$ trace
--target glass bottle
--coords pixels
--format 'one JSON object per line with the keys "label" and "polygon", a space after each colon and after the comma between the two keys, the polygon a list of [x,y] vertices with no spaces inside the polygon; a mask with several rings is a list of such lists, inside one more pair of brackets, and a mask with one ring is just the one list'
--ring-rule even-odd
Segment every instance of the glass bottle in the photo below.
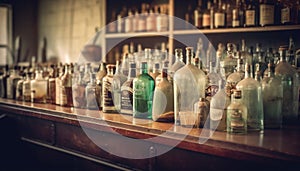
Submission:
{"label": "glass bottle", "polygon": [[23,78],[21,79],[17,82],[16,91],[16,100],[22,101],[23,99],[23,83],[25,79],[26,74],[24,73],[22,73],[21,77]]}
{"label": "glass bottle", "polygon": [[123,84],[127,79],[127,78],[120,70],[119,65],[119,61],[116,61],[116,69],[115,73],[113,77],[112,84],[113,101],[115,107],[118,112],[120,112],[121,108],[121,87]]}
{"label": "glass bottle", "polygon": [[226,25],[226,16],[225,12],[222,7],[222,5],[223,5],[221,0],[219,0],[218,5],[218,7],[214,14],[214,28],[224,28]]}
{"label": "glass bottle", "polygon": [[183,61],[183,56],[182,49],[175,49],[175,62],[171,67],[169,73],[171,78],[173,78],[173,77],[176,72],[176,71],[185,66],[185,63]]}
{"label": "glass bottle", "polygon": [[211,6],[211,2],[209,1],[207,1],[207,8],[204,10],[203,15],[202,25],[204,29],[209,29],[211,24],[211,20],[212,20],[210,12]]}
{"label": "glass bottle", "polygon": [[231,102],[231,103],[227,108],[227,122],[226,120],[227,126],[227,131],[228,133],[239,134],[246,134],[247,132],[247,114],[248,116],[247,110],[248,110],[246,106],[242,103],[242,94],[241,90],[234,90],[233,95]]}
{"label": "glass bottle", "polygon": [[274,3],[271,2],[271,0],[260,0],[259,11],[259,23],[261,26],[272,25],[274,24]]}
{"label": "glass bottle", "polygon": [[169,19],[167,10],[162,6],[160,8],[160,12],[157,17],[156,20],[156,30],[159,32],[163,31],[167,31],[168,29]]}
{"label": "glass bottle", "polygon": [[63,76],[61,78],[61,85],[60,104],[61,106],[72,107],[73,107],[72,87],[72,76],[71,72],[70,65],[66,64],[65,67],[65,72]]}
{"label": "glass bottle", "polygon": [[91,63],[87,63],[86,62],[85,67],[84,77],[82,78],[85,83],[88,84],[90,80],[91,75],[90,77],[91,73]]}
{"label": "glass bottle", "polygon": [[286,55],[287,47],[283,46],[282,45],[279,49],[280,55],[280,61],[277,65],[275,69],[275,75],[279,77],[281,81],[283,88],[283,95],[284,93],[283,100],[283,106],[282,110],[283,118],[283,124],[292,123],[297,121],[298,116],[298,112],[299,84],[299,76],[297,72],[286,60]]}
{"label": "glass bottle", "polygon": [[48,93],[47,93],[48,95],[49,103],[54,104],[55,104],[56,96],[56,82],[57,78],[59,75],[59,73],[58,68],[54,67],[53,66],[53,71],[51,76],[50,77],[48,81]]}
{"label": "glass bottle", "polygon": [[238,63],[236,72],[233,73],[229,75],[227,79],[226,78],[226,83],[225,87],[226,93],[229,98],[231,98],[231,94],[232,95],[234,90],[236,89],[236,85],[243,79],[244,79],[244,75],[245,75],[244,71],[242,71],[243,61],[242,59],[238,59],[238,60],[237,64]]}
{"label": "glass bottle", "polygon": [[[96,74],[94,73],[91,74],[90,82],[86,85],[85,91],[86,92],[81,94],[84,94],[85,94],[86,98],[85,100],[86,106],[88,109],[95,109],[97,110],[101,109],[101,95],[100,97],[101,92],[101,88],[96,82]],[[83,100],[82,103],[84,103]],[[85,95],[81,95],[83,96]]]}
{"label": "glass bottle", "polygon": [[283,1],[283,5],[280,12],[281,16],[280,17],[280,21],[281,19],[280,23],[283,24],[289,25],[290,24],[295,24],[293,18],[294,20],[294,11],[293,4],[294,6],[293,2],[289,1],[285,0],[287,1]]}
{"label": "glass bottle", "polygon": [[247,128],[250,132],[250,130],[255,131],[263,130],[264,126],[263,119],[264,119],[263,104],[262,89],[261,84],[252,78],[250,76],[250,65],[246,63],[245,68],[245,78],[238,83],[236,87],[237,89],[242,91],[242,103],[246,106],[248,110],[247,123]]}
{"label": "glass bottle", "polygon": [[101,96],[102,104],[102,108],[103,112],[108,113],[112,113],[117,112],[113,101],[112,92],[113,77],[114,73],[113,73],[115,66],[116,65],[108,65],[106,66],[107,70],[107,75],[103,78],[102,85],[102,98]]}
{"label": "glass bottle", "polygon": [[280,128],[282,124],[282,113],[283,93],[283,87],[279,78],[275,77],[274,73],[275,69],[271,63],[269,63],[268,66],[268,77],[265,77],[262,81],[263,102],[264,112],[264,124],[265,128]]}
{"label": "glass bottle", "polygon": [[46,103],[47,97],[47,79],[46,81],[43,77],[43,73],[42,70],[38,69],[35,72],[35,79],[31,80],[30,86],[31,92],[31,102],[36,103]]}
{"label": "glass bottle", "polygon": [[220,61],[221,71],[221,73],[225,73],[222,75],[225,75],[226,79],[231,73],[234,73],[234,71],[237,65],[237,60],[238,59],[234,58],[234,45],[232,43],[228,43],[227,46],[227,55],[223,61]]}
{"label": "glass bottle", "polygon": [[201,97],[194,105],[194,115],[197,116],[195,117],[201,121],[199,121],[194,122],[200,125],[195,125],[195,127],[205,128],[209,128],[209,118],[210,102],[204,98]]}
{"label": "glass bottle", "polygon": [[189,126],[194,123],[193,104],[201,97],[205,98],[205,93],[206,77],[203,71],[202,71],[190,63],[193,56],[193,47],[186,47],[186,65],[177,71],[174,75],[174,83],[173,81],[174,87],[174,107],[175,123],[176,125]]}
{"label": "glass bottle", "polygon": [[232,20],[232,27],[238,27],[242,26],[241,23],[240,19],[240,15],[238,14],[240,14],[240,10],[242,10],[240,4],[241,6],[240,1],[241,0],[236,0],[236,5],[233,9],[232,12],[232,17],[233,15]]}
{"label": "glass bottle", "polygon": [[173,86],[168,80],[168,73],[167,75],[168,70],[167,69],[163,69],[161,74],[162,78],[162,81],[156,86],[155,87],[153,98],[152,118],[155,121],[173,121],[174,119],[174,115],[173,108],[174,110]]}
{"label": "glass bottle", "polygon": [[11,99],[15,99],[16,95],[16,89],[18,81],[22,79],[23,78],[19,75],[18,66],[14,66],[14,68],[11,72],[10,76],[7,79],[7,83],[6,87],[7,91],[7,98]]}
{"label": "glass bottle", "polygon": [[210,104],[210,116],[209,114],[210,120],[210,129],[220,131],[226,131],[226,110],[230,103],[230,98],[227,96],[225,91],[222,85],[222,81],[220,79],[219,84],[219,89],[217,93],[212,98]]}
{"label": "glass bottle", "polygon": [[2,98],[6,98],[7,96],[7,86],[6,88],[7,84],[7,80],[9,77],[9,69],[8,65],[5,65],[5,68],[3,69],[3,73],[0,77],[0,97]]}
{"label": "glass bottle", "polygon": [[226,23],[228,28],[231,28],[232,26],[233,16],[233,12],[232,14],[233,10],[233,4],[232,6],[231,2],[228,2],[226,5]]}
{"label": "glass bottle", "polygon": [[132,25],[133,15],[131,11],[132,10],[128,10],[128,16],[126,17],[124,23],[125,21],[125,28],[124,29],[125,33],[133,32],[132,26],[133,27]]}
{"label": "glass bottle", "polygon": [[136,76],[136,64],[131,62],[130,67],[128,78],[124,83],[121,88],[121,113],[126,114],[132,115],[133,113],[133,80]]}
{"label": "glass bottle", "polygon": [[141,69],[140,73],[142,73],[136,77],[133,82],[133,117],[137,118],[152,119],[152,106],[153,94],[155,86],[155,83],[153,79],[148,73],[148,69],[147,62],[142,62],[141,65]]}
{"label": "glass bottle", "polygon": [[23,101],[27,102],[31,102],[31,85],[32,77],[33,73],[29,72],[27,72],[26,75],[26,77],[23,83],[22,91],[24,92],[22,92],[23,96]]}
{"label": "glass bottle", "polygon": [[257,26],[258,24],[257,15],[258,17],[257,3],[256,5],[255,0],[250,0],[246,8],[245,13],[245,25],[246,27],[250,27]]}
{"label": "glass bottle", "polygon": [[[79,72],[79,77],[77,78],[72,86],[73,103],[74,107],[79,108],[86,108],[86,91],[85,93],[87,84],[86,83],[83,79],[84,75],[84,73],[83,69],[81,69],[77,72]],[[100,97],[101,96],[97,97],[100,98]]]}
{"label": "glass bottle", "polygon": [[60,105],[61,103],[61,92],[62,94],[61,86],[62,88],[61,84],[62,84],[61,80],[63,75],[64,75],[65,69],[63,66],[60,66],[58,70],[59,71],[59,75],[56,79],[55,84],[56,84],[55,91],[56,89],[55,94],[56,94],[55,97],[55,104]]}
{"label": "glass bottle", "polygon": [[147,25],[146,26],[146,30],[149,31],[156,31],[156,13],[155,15],[153,9],[150,9],[149,12],[149,14],[146,20]]}
{"label": "glass bottle", "polygon": [[194,25],[198,28],[200,29],[203,28],[202,22],[203,20],[203,11],[202,2],[203,4],[202,0],[198,0],[198,6],[195,8],[194,13]]}
{"label": "glass bottle", "polygon": [[159,63],[155,63],[153,68],[152,72],[149,73],[150,76],[155,80],[158,75],[160,75],[160,72],[159,69],[160,71],[160,67]]}
{"label": "glass bottle", "polygon": [[[98,85],[101,86],[102,86],[102,80],[107,74],[107,72],[105,68],[106,68],[106,64],[105,63],[101,63],[99,69],[99,70],[96,75],[96,80]],[[87,81],[86,84],[88,83]]]}
{"label": "glass bottle", "polygon": [[218,86],[220,80],[222,80],[221,76],[217,73],[216,73],[215,69],[212,64],[212,62],[210,62],[209,72],[206,76],[206,81],[205,96],[208,101],[210,101],[213,96],[218,92],[219,86],[219,84]]}
{"label": "glass bottle", "polygon": [[112,12],[110,21],[108,25],[108,31],[109,33],[113,33],[117,32],[117,26],[116,22],[115,22],[117,18],[116,16],[116,12],[114,9]]}

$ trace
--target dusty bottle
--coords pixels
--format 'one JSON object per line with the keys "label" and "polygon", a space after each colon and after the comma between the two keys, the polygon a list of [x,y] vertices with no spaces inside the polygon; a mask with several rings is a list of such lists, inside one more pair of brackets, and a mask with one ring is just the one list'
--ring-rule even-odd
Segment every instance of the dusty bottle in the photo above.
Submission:
{"label": "dusty bottle", "polygon": [[31,80],[30,86],[31,92],[31,102],[36,103],[46,103],[47,97],[47,79],[46,81],[43,77],[43,73],[41,69],[40,71],[39,69],[35,71],[35,79]]}
{"label": "dusty bottle", "polygon": [[245,78],[238,83],[236,87],[237,89],[242,91],[242,103],[246,106],[248,110],[247,123],[247,129],[253,131],[258,131],[263,130],[264,126],[263,118],[264,120],[263,104],[262,89],[261,84],[257,81],[250,77],[250,65],[246,63],[245,68]]}
{"label": "dusty bottle", "polygon": [[54,65],[53,70],[53,71],[51,75],[48,80],[48,99],[49,103],[54,104],[55,104],[56,94],[56,80],[59,75],[59,71],[58,70]]}
{"label": "dusty bottle", "polygon": [[81,108],[86,108],[86,88],[87,84],[86,83],[83,79],[84,75],[84,73],[83,69],[81,69],[77,72],[79,72],[79,75],[76,81],[72,86],[73,103],[74,107]]}
{"label": "dusty bottle", "polygon": [[130,67],[128,78],[124,83],[121,88],[121,113],[126,114],[132,115],[133,113],[133,80],[136,76],[136,64],[131,62]]}
{"label": "dusty bottle", "polygon": [[133,82],[133,117],[138,118],[148,119],[152,119],[152,110],[153,94],[155,87],[155,83],[153,79],[148,73],[148,69],[147,62],[142,62],[141,65],[141,69],[140,73],[142,73],[136,77]]}
{"label": "dusty bottle", "polygon": [[106,66],[107,70],[107,75],[103,78],[102,83],[102,108],[103,112],[110,113],[112,113],[117,112],[117,111],[114,104],[112,94],[113,75],[113,71],[115,67],[115,65],[108,65]]}
{"label": "dusty bottle", "polygon": [[175,49],[175,62],[171,67],[169,73],[170,71],[170,76],[172,79],[176,71],[185,66],[185,62],[184,64],[183,59],[182,49]]}
{"label": "dusty bottle", "polygon": [[279,49],[280,55],[280,61],[277,65],[275,69],[275,75],[279,77],[281,81],[283,88],[283,95],[284,93],[283,100],[283,106],[282,110],[283,118],[283,124],[292,123],[297,121],[298,117],[298,112],[299,84],[299,76],[297,72],[286,60],[286,53],[287,47],[283,46],[282,45]]}
{"label": "dusty bottle", "polygon": [[222,81],[220,79],[219,84],[219,89],[217,93],[212,97],[210,105],[210,113],[209,118],[210,116],[210,129],[220,131],[226,131],[226,110],[228,106],[230,103],[230,98],[227,96],[225,91],[222,85]]}
{"label": "dusty bottle", "polygon": [[173,108],[174,110],[173,86],[168,80],[168,73],[167,75],[168,70],[167,69],[163,69],[161,74],[162,76],[162,80],[155,88],[153,98],[152,118],[155,121],[171,121],[171,123],[174,119],[174,115]]}
{"label": "dusty bottle", "polygon": [[[101,98],[100,94],[101,92],[101,88],[96,82],[96,75],[97,74],[93,73],[89,76],[91,76],[90,81],[87,85],[85,89],[86,103],[86,107],[89,109],[94,109],[98,110],[102,107],[100,105],[101,103]],[[84,101],[81,101],[81,103],[84,103]],[[84,96],[83,94],[82,96]]]}
{"label": "dusty bottle", "polygon": [[244,80],[244,75],[246,74],[242,71],[243,61],[242,59],[238,59],[238,60],[237,64],[238,63],[236,72],[233,73],[229,75],[226,81],[226,83],[225,87],[226,93],[229,98],[231,98],[231,96],[233,92],[236,88],[236,86],[243,78]]}
{"label": "dusty bottle", "polygon": [[232,43],[228,43],[227,46],[227,55],[223,61],[220,61],[221,71],[226,78],[232,73],[234,73],[234,71],[237,65],[237,60],[238,59],[234,58],[234,45]]}
{"label": "dusty bottle", "polygon": [[204,98],[199,98],[199,102],[198,100],[194,105],[194,114],[199,121],[196,120],[196,124],[195,127],[205,128],[209,128],[209,118],[210,102]]}
{"label": "dusty bottle", "polygon": [[159,63],[155,63],[152,71],[150,72],[149,73],[149,74],[155,81],[156,79],[156,78],[159,74],[160,76],[160,73],[159,68],[160,70],[159,66],[160,67]]}
{"label": "dusty bottle", "polygon": [[268,76],[263,79],[262,82],[263,101],[264,113],[264,124],[265,128],[280,128],[282,124],[282,112],[283,88],[281,82],[281,80],[274,75],[274,68],[273,68],[271,63],[269,63],[268,66]]}
{"label": "dusty bottle", "polygon": [[248,110],[246,106],[243,104],[241,100],[242,96],[242,92],[239,90],[234,90],[233,95],[231,102],[231,103],[227,108],[227,122],[226,120],[227,126],[227,131],[228,133],[241,134],[246,134],[247,132],[247,114],[248,116],[247,110]]}
{"label": "dusty bottle", "polygon": [[27,102],[31,102],[31,85],[32,75],[34,75],[30,72],[27,72],[26,75],[26,77],[23,83],[22,92],[23,90],[23,101]]}
{"label": "dusty bottle", "polygon": [[7,93],[7,98],[11,99],[15,99],[16,97],[16,89],[18,81],[22,79],[22,78],[19,74],[18,67],[16,66],[14,66],[14,68],[11,72],[10,76],[7,79],[7,83],[6,87]]}
{"label": "dusty bottle", "polygon": [[118,112],[120,112],[121,108],[121,87],[123,84],[127,79],[127,78],[120,70],[119,65],[119,61],[117,61],[116,64],[116,69],[115,73],[113,77],[112,85],[113,101],[115,107]]}
{"label": "dusty bottle", "polygon": [[72,107],[73,107],[72,87],[72,76],[71,72],[70,65],[66,64],[65,67],[65,72],[63,76],[61,78],[61,85],[60,104],[61,106]]}
{"label": "dusty bottle", "polygon": [[7,97],[6,93],[7,95],[7,89],[6,91],[7,87],[6,89],[7,83],[7,79],[9,76],[9,71],[8,66],[7,64],[3,70],[3,73],[0,77],[0,96],[1,98],[5,98]]}
{"label": "dusty bottle", "polygon": [[174,76],[174,84],[173,82],[174,90],[174,108],[175,124],[185,126],[192,126],[195,122],[195,118],[193,112],[193,106],[195,102],[201,97],[205,98],[205,93],[206,77],[203,71],[202,71],[190,63],[193,56],[193,47],[186,47],[186,57],[187,61],[186,65],[177,71]]}

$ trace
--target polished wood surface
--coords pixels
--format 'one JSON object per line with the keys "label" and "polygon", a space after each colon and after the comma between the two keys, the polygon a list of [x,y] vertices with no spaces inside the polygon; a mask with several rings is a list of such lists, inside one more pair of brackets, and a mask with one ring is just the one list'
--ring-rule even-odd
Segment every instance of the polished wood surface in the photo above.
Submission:
{"label": "polished wood surface", "polygon": [[[150,120],[136,119],[129,115],[101,113],[102,111],[71,108],[48,104],[40,104],[4,99],[0,99],[0,108],[1,114],[16,114],[22,116],[30,116],[39,119],[43,119],[42,123],[31,121],[23,124],[39,124],[49,131],[48,135],[52,135],[53,128],[53,122],[87,128],[98,131],[102,131],[115,134],[118,133],[127,137],[143,139],[152,143],[156,143],[167,146],[173,145],[178,140],[176,148],[211,155],[241,160],[259,161],[263,161],[267,159],[285,161],[300,162],[300,126],[297,125],[280,129],[268,130],[264,130],[264,132],[251,132],[246,135],[233,135],[222,132],[213,132],[208,140],[203,143],[199,141],[208,130],[204,130],[196,128],[187,128],[179,126],[174,126],[173,123],[166,123],[154,122]],[[49,144],[53,143],[53,137],[47,137],[46,140]],[[36,129],[34,136],[41,136]],[[63,143],[68,139],[58,139]],[[56,129],[60,128],[58,124]],[[67,137],[67,134],[61,137]],[[182,137],[185,140],[181,141]],[[159,137],[155,139],[152,137]]]}

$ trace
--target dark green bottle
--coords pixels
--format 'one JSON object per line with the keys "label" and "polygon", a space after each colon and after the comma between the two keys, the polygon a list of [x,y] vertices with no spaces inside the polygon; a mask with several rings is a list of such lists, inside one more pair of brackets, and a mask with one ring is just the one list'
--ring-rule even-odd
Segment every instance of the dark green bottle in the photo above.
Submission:
{"label": "dark green bottle", "polygon": [[155,86],[155,83],[153,79],[148,73],[148,69],[147,62],[142,62],[141,65],[141,74],[136,77],[133,82],[133,117],[136,118],[152,119],[152,108],[153,94]]}

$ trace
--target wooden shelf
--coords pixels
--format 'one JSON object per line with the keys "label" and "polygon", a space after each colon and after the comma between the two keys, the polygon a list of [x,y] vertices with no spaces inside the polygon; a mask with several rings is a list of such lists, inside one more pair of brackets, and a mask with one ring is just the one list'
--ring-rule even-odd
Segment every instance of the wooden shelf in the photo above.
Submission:
{"label": "wooden shelf", "polygon": [[140,37],[145,37],[162,36],[168,36],[169,34],[169,32],[167,31],[163,32],[143,32],[127,33],[109,33],[105,35],[105,38],[111,38],[109,39],[118,38],[123,38]]}

